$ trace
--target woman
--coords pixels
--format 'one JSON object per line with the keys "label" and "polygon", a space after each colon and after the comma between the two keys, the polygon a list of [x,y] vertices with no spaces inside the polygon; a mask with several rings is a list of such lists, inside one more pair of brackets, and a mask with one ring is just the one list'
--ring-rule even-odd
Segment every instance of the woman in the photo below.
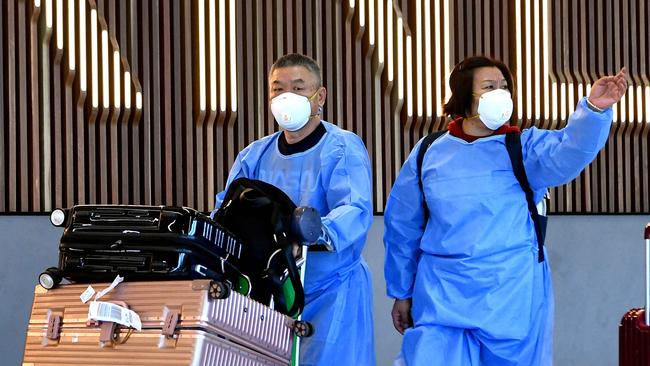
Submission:
{"label": "woman", "polygon": [[[395,299],[392,315],[394,326],[404,337],[399,361],[410,365],[550,365],[552,360],[553,296],[548,261],[538,253],[538,243],[525,195],[514,174],[504,141],[507,132],[519,132],[518,128],[507,125],[512,113],[513,80],[509,70],[503,63],[484,57],[471,57],[456,65],[450,77],[451,97],[444,107],[445,114],[456,118],[449,124],[448,132],[435,140],[426,151],[421,168],[422,192],[416,159],[421,140],[414,148],[403,167],[390,194],[385,212],[385,273],[388,295]],[[582,99],[563,130],[525,129],[520,135],[524,166],[536,202],[540,202],[548,187],[564,184],[577,176],[595,157],[607,140],[612,119],[611,106],[620,100],[626,90],[625,69],[615,76],[604,77],[595,82],[588,97]]]}

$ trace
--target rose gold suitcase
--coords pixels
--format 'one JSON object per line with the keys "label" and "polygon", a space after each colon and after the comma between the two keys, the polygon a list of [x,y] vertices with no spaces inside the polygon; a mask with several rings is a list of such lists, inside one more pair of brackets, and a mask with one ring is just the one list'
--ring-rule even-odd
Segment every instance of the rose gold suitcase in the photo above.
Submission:
{"label": "rose gold suitcase", "polygon": [[189,365],[196,366],[213,365],[217,366],[234,365],[253,365],[257,366],[276,365],[286,365],[288,363],[253,351],[231,341],[201,330],[179,330],[174,339],[167,339],[160,334],[160,330],[144,329],[140,332],[134,332],[120,345],[121,339],[126,336],[122,331],[115,343],[102,346],[99,341],[99,330],[90,328],[68,328],[62,330],[57,341],[43,345],[43,330],[28,330],[23,365],[141,365]]}
{"label": "rose gold suitcase", "polygon": [[[139,315],[142,323],[142,331],[132,331],[114,323],[104,322],[99,325],[87,322],[89,303],[83,304],[79,297],[88,284],[67,284],[49,291],[37,285],[29,324],[23,364],[96,364],[223,365],[289,365],[294,339],[294,330],[298,325],[295,320],[226,288],[220,283],[208,280],[189,281],[124,282],[102,297],[99,301],[121,303]],[[106,288],[110,284],[92,284],[96,290]]]}

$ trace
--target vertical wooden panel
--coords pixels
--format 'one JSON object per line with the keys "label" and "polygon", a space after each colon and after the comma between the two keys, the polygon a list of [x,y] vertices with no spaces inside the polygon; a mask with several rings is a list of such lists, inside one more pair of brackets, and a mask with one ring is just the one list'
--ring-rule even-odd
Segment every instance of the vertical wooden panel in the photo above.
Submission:
{"label": "vertical wooden panel", "polygon": [[28,168],[27,129],[27,113],[29,112],[27,108],[27,88],[28,80],[26,80],[27,45],[26,39],[27,25],[25,0],[19,0],[16,5],[17,21],[16,27],[17,39],[16,45],[17,57],[17,67],[18,87],[16,112],[17,114],[17,126],[18,137],[17,154],[19,158],[17,169],[17,176],[18,180],[17,185],[19,198],[17,204],[17,209],[21,211],[28,211],[28,191],[29,183],[27,179]]}
{"label": "vertical wooden panel", "polygon": [[195,198],[195,179],[193,166],[194,162],[194,142],[193,115],[191,106],[195,105],[193,96],[192,80],[193,82],[191,70],[193,69],[192,57],[192,17],[191,4],[188,2],[183,2],[179,15],[181,19],[181,36],[179,36],[181,46],[179,54],[181,55],[182,83],[179,88],[182,93],[182,97],[181,104],[176,107],[183,112],[179,121],[184,128],[185,141],[177,144],[185,147],[182,161],[184,168],[183,174],[185,182],[185,204],[191,207],[198,207]]}
{"label": "vertical wooden panel", "polygon": [[173,115],[173,131],[170,131],[170,138],[172,134],[175,136],[175,144],[170,142],[168,146],[173,146],[173,157],[169,163],[173,165],[170,173],[173,178],[174,198],[173,202],[181,202],[184,196],[185,184],[185,175],[183,169],[184,162],[183,155],[183,144],[185,141],[184,137],[182,113],[183,109],[182,97],[183,85],[181,82],[182,73],[181,62],[181,52],[173,52],[170,50],[180,50],[182,38],[180,4],[179,2],[172,2],[171,7],[171,32],[170,37],[171,44],[170,49],[166,52],[171,53],[172,61],[169,77],[169,83],[172,96],[170,105]]}
{"label": "vertical wooden panel", "polygon": [[143,114],[141,130],[142,158],[143,186],[142,190],[143,194],[142,202],[147,204],[155,202],[153,184],[155,171],[152,167],[152,154],[151,150],[152,128],[152,115],[155,108],[152,99],[154,91],[152,90],[150,65],[151,61],[151,52],[152,48],[149,40],[151,36],[151,28],[150,14],[152,10],[152,6],[149,0],[145,0],[140,3],[142,7],[141,11],[140,26],[141,24],[140,45],[142,64],[141,74],[143,99]]}
{"label": "vertical wooden panel", "polygon": [[[140,140],[142,125],[139,111],[136,105],[136,111],[129,125],[131,129],[132,136],[129,145],[129,151],[132,165],[132,179],[130,187],[130,194],[131,200],[128,202],[137,203],[143,202],[142,175],[142,153]],[[139,27],[141,12],[139,5],[141,2],[138,0],[130,0],[130,14],[131,34],[129,38],[129,54],[131,57],[130,62],[132,73],[132,77],[137,80],[141,79],[142,69],[142,61],[140,47],[140,37],[141,31]],[[136,88],[136,93],[142,89]],[[135,101],[136,97],[134,94],[133,98]]]}
{"label": "vertical wooden panel", "polygon": [[[54,149],[52,165],[54,186],[53,190],[54,206],[59,207],[67,206],[65,199],[65,179],[64,153],[65,125],[63,111],[65,91],[64,72],[65,74],[64,56],[62,50],[59,49],[57,45],[51,45],[53,57],[53,64],[52,71],[50,75],[52,80],[51,86],[52,90],[52,113],[53,119],[51,141]],[[53,42],[59,37],[59,33],[63,33],[62,17],[60,23],[57,9],[55,13]],[[61,0],[56,1],[58,7],[59,2],[64,2]]]}
{"label": "vertical wooden panel", "polygon": [[127,106],[127,102],[132,106],[134,101],[132,97],[127,101],[127,92],[133,89],[129,80],[128,83],[123,73],[131,72],[130,66],[122,60],[127,59],[130,53],[129,41],[128,41],[130,4],[126,2],[119,2],[117,12],[119,16],[117,20],[117,37],[121,61],[120,62],[122,74],[118,75],[120,82],[121,95],[124,99],[121,116],[118,127],[118,157],[114,159],[119,162],[119,169],[115,172],[119,182],[117,202],[131,203],[130,194],[132,190],[129,183],[131,153],[129,153],[130,149],[130,120],[132,108]]}
{"label": "vertical wooden panel", "polygon": [[[63,103],[62,107],[63,113],[64,136],[62,149],[64,153],[64,160],[62,164],[65,168],[64,190],[65,194],[64,205],[68,207],[74,204],[75,200],[74,189],[77,181],[74,169],[74,147],[75,142],[74,138],[75,120],[73,110],[74,100],[73,95],[74,81],[78,76],[75,68],[71,68],[71,61],[68,53],[64,51],[62,57],[62,66],[64,67],[63,76]],[[65,48],[70,48],[69,35],[71,27],[75,28],[75,18],[70,16],[69,5],[75,3],[71,0],[66,0],[63,5],[64,45]],[[75,49],[75,56],[78,52]]]}
{"label": "vertical wooden panel", "polygon": [[161,69],[162,77],[161,87],[163,92],[161,103],[163,114],[163,119],[162,123],[164,130],[164,135],[161,139],[161,145],[156,149],[162,153],[164,162],[163,169],[163,198],[160,202],[170,202],[174,205],[173,192],[172,167],[173,158],[172,135],[174,133],[172,125],[172,87],[171,42],[171,35],[170,31],[171,25],[170,3],[162,0],[161,7],[162,12],[161,17],[162,37],[161,58],[163,65]]}
{"label": "vertical wooden panel", "polygon": [[[8,121],[8,117],[5,113],[5,99],[10,89],[7,83],[8,76],[5,73],[5,25],[5,10],[6,2],[2,2],[0,5],[0,118],[4,121]],[[7,202],[7,187],[8,179],[7,164],[5,152],[6,132],[7,123],[3,123],[0,127],[0,152],[2,155],[0,158],[0,211],[4,212],[8,211]]]}
{"label": "vertical wooden panel", "polygon": [[16,73],[16,28],[15,1],[10,1],[6,3],[7,39],[7,94],[8,114],[6,119],[8,126],[7,144],[9,150],[8,169],[6,178],[8,190],[8,211],[15,211],[18,209],[17,202],[17,166],[16,145],[17,137],[16,133],[17,119],[17,109],[16,92],[17,88]]}
{"label": "vertical wooden panel", "polygon": [[40,9],[33,6],[33,4],[28,4],[27,9],[27,23],[26,27],[27,35],[27,46],[28,58],[26,67],[29,69],[25,76],[29,79],[26,85],[28,92],[27,99],[28,106],[26,111],[28,120],[27,133],[27,152],[26,157],[28,165],[24,167],[28,177],[24,184],[28,191],[28,201],[25,206],[24,210],[33,211],[40,211],[40,200],[41,196],[40,187],[40,144],[38,143],[40,139],[39,116],[39,107],[40,103],[37,86],[38,84],[38,33],[37,20]]}
{"label": "vertical wooden panel", "polygon": [[[90,32],[90,5],[84,1],[77,1],[77,10],[80,16],[83,10],[84,16],[84,21],[80,18],[77,29],[78,34],[84,33],[84,45],[82,45],[82,39],[78,36],[78,59],[81,68],[81,57],[85,59],[85,68],[86,72],[85,91],[81,87],[81,80],[79,83],[78,95],[75,104],[76,132],[76,159],[77,185],[76,198],[75,202],[81,204],[88,202],[87,194],[88,186],[89,165],[87,156],[89,148],[88,143],[88,116],[86,107],[88,92],[91,88],[92,51],[90,43],[91,39]],[[85,47],[85,51],[82,55],[82,47]]]}
{"label": "vertical wooden panel", "polygon": [[[108,60],[109,78],[103,82],[108,82],[110,86],[109,98],[111,106],[107,120],[107,129],[105,130],[107,141],[106,147],[107,155],[106,170],[107,174],[106,181],[106,191],[107,193],[106,202],[117,202],[119,198],[119,170],[118,166],[120,153],[119,149],[118,134],[122,109],[122,104],[118,105],[114,105],[115,94],[120,92],[120,86],[122,82],[121,74],[115,70],[115,52],[120,52],[115,38],[117,37],[117,19],[116,2],[112,1],[106,2],[108,18],[107,24],[109,37]],[[122,69],[120,66],[120,73]]]}

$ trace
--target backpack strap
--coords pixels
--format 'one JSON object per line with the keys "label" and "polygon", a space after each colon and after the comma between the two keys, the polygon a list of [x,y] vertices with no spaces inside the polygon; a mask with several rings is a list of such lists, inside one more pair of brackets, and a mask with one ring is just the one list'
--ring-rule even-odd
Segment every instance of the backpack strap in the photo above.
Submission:
{"label": "backpack strap", "polygon": [[534,224],[538,245],[538,262],[544,262],[544,253],[543,248],[547,221],[547,217],[539,215],[536,205],[534,201],[534,196],[528,180],[523,162],[522,148],[520,134],[515,132],[508,132],[505,137],[506,147],[510,158],[514,173],[521,187],[525,194],[529,211],[531,215]]}
{"label": "backpack strap", "polygon": [[[538,255],[538,262],[544,262],[544,253],[543,248],[548,217],[539,215],[534,200],[534,196],[528,180],[523,162],[522,148],[520,134],[515,132],[508,132],[505,139],[507,151],[513,168],[513,171],[521,187],[525,194],[529,211],[534,224],[538,245],[539,254]],[[424,156],[430,145],[447,131],[437,131],[426,136],[423,140],[419,147],[417,158],[417,167],[418,181],[421,194],[424,195],[422,176],[422,168]],[[425,222],[428,218],[429,212],[425,197],[423,197],[423,203],[425,218]]]}
{"label": "backpack strap", "polygon": [[265,269],[274,299],[286,313],[288,315],[293,317],[301,314],[304,308],[304,289],[296,262],[293,256],[293,238],[288,237],[289,233],[284,230],[290,226],[291,217],[281,211],[280,203],[269,201],[272,206],[271,220],[274,224],[274,239],[280,248],[280,260],[286,268],[290,282],[294,290],[295,294],[294,301],[290,308],[287,303],[280,279],[283,273],[277,273],[271,268],[269,259],[268,267]]}
{"label": "backpack strap", "polygon": [[280,260],[286,267],[288,274],[288,278],[295,293],[293,304],[289,307],[288,300],[285,296],[281,279],[282,274],[275,271],[270,266],[265,270],[268,282],[271,286],[271,292],[276,302],[280,308],[285,309],[282,312],[294,318],[303,312],[304,306],[304,301],[305,297],[303,285],[300,279],[300,274],[293,256],[292,244],[283,233],[276,233],[276,239],[281,249],[280,256]]}
{"label": "backpack strap", "polygon": [[419,147],[417,157],[417,172],[418,180],[420,191],[423,197],[423,204],[425,220],[425,226],[429,215],[429,211],[424,194],[423,184],[422,177],[422,168],[424,156],[430,145],[437,139],[443,135],[448,131],[442,130],[431,133],[425,137]]}

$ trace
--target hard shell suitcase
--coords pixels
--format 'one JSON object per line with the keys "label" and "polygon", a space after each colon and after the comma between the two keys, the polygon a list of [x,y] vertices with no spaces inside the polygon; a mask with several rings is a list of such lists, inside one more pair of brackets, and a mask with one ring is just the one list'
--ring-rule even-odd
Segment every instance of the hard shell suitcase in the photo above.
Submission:
{"label": "hard shell suitcase", "polygon": [[132,333],[123,344],[103,346],[98,342],[99,330],[80,328],[63,330],[57,343],[45,345],[41,344],[43,332],[39,330],[28,330],[23,366],[33,365],[132,365],[225,366],[229,365],[278,366],[286,364],[268,356],[254,352],[236,343],[201,330],[180,330],[174,340],[162,339],[160,331],[148,329],[138,333]]}
{"label": "hard shell suitcase", "polygon": [[650,222],[645,227],[644,235],[646,247],[646,275],[645,280],[646,286],[645,309],[641,308],[634,308],[629,310],[622,318],[619,328],[619,365],[624,366],[646,366],[650,365],[650,314],[647,307],[650,306]]}
{"label": "hard shell suitcase", "polygon": [[[294,334],[301,334],[304,324],[237,293],[228,291],[229,287],[220,282],[207,280],[188,281],[124,282],[102,297],[100,301],[123,303],[140,316],[143,332],[130,331],[119,325],[102,323],[98,326],[87,322],[89,305],[81,302],[79,296],[89,285],[75,284],[63,285],[49,291],[37,285],[28,330],[28,341],[25,349],[24,362],[31,362],[70,355],[76,356],[78,352],[96,352],[103,355],[107,352],[113,352],[124,361],[130,358],[118,355],[120,350],[145,354],[151,352],[192,353],[192,356],[178,356],[186,360],[190,357],[194,360],[205,356],[195,355],[199,346],[209,349],[224,348],[259,355],[260,365],[275,364],[290,364]],[[226,345],[215,345],[211,337],[219,337]],[[137,348],[144,339],[152,340],[143,349]],[[101,289],[109,284],[92,284],[93,288]],[[79,360],[92,360],[91,356],[84,356]],[[235,363],[215,363],[220,365],[239,364]],[[151,360],[137,364],[150,364]],[[171,356],[165,360],[172,360],[175,356]],[[200,331],[195,334],[188,331]]]}
{"label": "hard shell suitcase", "polygon": [[65,228],[59,244],[59,263],[57,268],[50,268],[46,272],[53,280],[39,282],[46,287],[54,286],[63,277],[75,282],[89,282],[110,281],[119,273],[128,280],[162,280],[204,278],[211,278],[229,282],[236,291],[245,294],[250,293],[250,281],[231,261],[241,258],[243,245],[237,237],[207,216],[190,208],[184,207],[117,205],[80,205],[67,209],[56,209],[51,216],[52,223]]}

